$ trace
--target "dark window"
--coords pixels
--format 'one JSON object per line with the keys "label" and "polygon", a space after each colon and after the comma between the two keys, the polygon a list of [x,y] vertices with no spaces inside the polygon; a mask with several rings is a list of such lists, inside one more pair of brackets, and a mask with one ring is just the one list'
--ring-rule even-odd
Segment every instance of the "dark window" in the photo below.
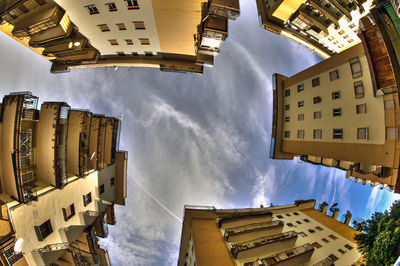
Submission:
{"label": "dark window", "polygon": [[290,121],[290,117],[285,117],[285,122],[289,122]]}
{"label": "dark window", "polygon": [[336,261],[340,258],[337,257],[333,254],[332,254],[328,256],[331,260],[335,262]]}
{"label": "dark window", "polygon": [[138,1],[134,0],[125,0],[127,5],[128,9],[139,9]]}
{"label": "dark window", "polygon": [[299,92],[304,91],[304,84],[303,83],[298,85],[297,86],[297,91]]}
{"label": "dark window", "polygon": [[63,216],[64,216],[64,220],[67,221],[75,215],[75,211],[74,204],[72,204],[66,208],[62,208]]}
{"label": "dark window", "polygon": [[145,56],[151,56],[149,57],[153,56],[153,53],[151,52],[144,52],[145,54]]}
{"label": "dark window", "polygon": [[330,81],[333,81],[339,79],[339,77],[338,70],[333,70],[335,71],[332,71],[329,73],[330,77]]}
{"label": "dark window", "polygon": [[35,231],[37,235],[39,241],[42,241],[49,235],[53,232],[50,220],[48,220],[39,226],[34,226]]}
{"label": "dark window", "polygon": [[116,52],[118,56],[125,56],[125,53],[121,51],[117,51],[119,52]]}
{"label": "dark window", "polygon": [[35,0],[38,5],[41,6],[46,4],[48,3],[44,0]]}
{"label": "dark window", "polygon": [[324,229],[319,226],[316,227],[316,228],[318,231],[322,231]]}
{"label": "dark window", "polygon": [[294,251],[287,251],[286,254],[288,257],[291,257],[295,255]]}
{"label": "dark window", "polygon": [[341,98],[340,97],[340,91],[334,91],[336,92],[332,92],[332,98],[333,100]]}
{"label": "dark window", "polygon": [[289,138],[290,136],[290,131],[285,131],[284,134],[285,138]]}
{"label": "dark window", "polygon": [[286,216],[290,217],[291,216],[288,212],[286,215]]}
{"label": "dark window", "polygon": [[311,229],[309,229],[307,230],[311,233],[315,233],[315,230]]}
{"label": "dark window", "polygon": [[282,219],[284,217],[281,215],[277,215],[278,218]]}
{"label": "dark window", "polygon": [[361,64],[358,57],[357,57],[350,60],[350,65],[352,73],[353,78],[357,78],[362,76],[362,71]]}
{"label": "dark window", "polygon": [[87,206],[90,202],[91,204],[92,199],[91,194],[91,192],[87,193],[89,194],[83,195],[83,198],[84,206]]}
{"label": "dark window", "polygon": [[337,238],[337,237],[333,235],[329,235],[330,238],[334,240],[338,239]]}
{"label": "dark window", "polygon": [[136,30],[145,30],[145,26],[143,21],[135,21],[131,23],[135,24],[134,25]]}
{"label": "dark window", "polygon": [[292,213],[297,216],[298,215],[300,214],[296,212]]}
{"label": "dark window", "polygon": [[329,240],[325,239],[327,238],[322,238],[322,241],[326,243],[329,243]]}
{"label": "dark window", "polygon": [[354,248],[348,244],[346,244],[345,247],[346,248],[349,250],[352,250]]}
{"label": "dark window", "polygon": [[29,11],[29,10],[25,5],[21,5],[18,9],[22,12],[24,13],[28,13]]}
{"label": "dark window", "polygon": [[132,39],[125,39],[126,45],[133,45],[133,43]]}
{"label": "dark window", "polygon": [[110,186],[113,186],[115,181],[114,177],[113,176],[110,180]]}
{"label": "dark window", "polygon": [[318,76],[317,78],[312,79],[312,87],[315,87],[320,85],[320,81]]}
{"label": "dark window", "polygon": [[308,235],[306,233],[302,232],[300,232],[299,235],[303,237],[306,237]]}
{"label": "dark window", "polygon": [[299,221],[296,221],[297,224],[303,224]]}
{"label": "dark window", "polygon": [[315,242],[311,244],[318,249],[322,247],[323,246],[318,243],[318,242]]}
{"label": "dark window", "polygon": [[333,129],[333,139],[342,139],[343,137],[343,129]]}
{"label": "dark window", "polygon": [[285,110],[290,110],[290,105],[288,104],[286,105],[285,106]]}
{"label": "dark window", "polygon": [[138,56],[140,55],[136,52],[132,52],[132,55],[134,56]]}
{"label": "dark window", "polygon": [[105,187],[103,183],[102,185],[101,183],[100,188],[99,194],[103,194],[105,190]]}
{"label": "dark window", "polygon": [[342,254],[345,254],[347,252],[341,249],[338,249],[338,252]]}
{"label": "dark window", "polygon": [[315,97],[313,99],[314,104],[320,103],[321,101],[321,97],[319,96]]}
{"label": "dark window", "polygon": [[16,19],[18,16],[12,11],[10,11],[9,14],[12,18],[12,19]]}
{"label": "dark window", "polygon": [[304,101],[299,101],[298,103],[298,107],[303,107],[304,105]]}
{"label": "dark window", "polygon": [[303,219],[303,221],[309,223],[310,221],[311,220],[305,219]]}
{"label": "dark window", "polygon": [[94,5],[91,5],[85,6],[88,11],[90,14],[91,15],[95,14],[99,14],[99,12],[96,6],[97,5],[92,4]]}
{"label": "dark window", "polygon": [[110,12],[117,11],[117,8],[114,2],[110,3],[106,3],[106,4],[108,7]]}
{"label": "dark window", "polygon": [[314,112],[314,119],[321,119],[321,111],[317,111],[319,112]]}
{"label": "dark window", "polygon": [[291,96],[290,95],[290,89],[286,89],[285,92],[285,97]]}
{"label": "dark window", "polygon": [[334,108],[333,110],[333,114],[334,118],[336,116],[341,116],[341,108]]}
{"label": "dark window", "polygon": [[290,227],[293,227],[293,224],[292,223],[288,223],[286,224]]}

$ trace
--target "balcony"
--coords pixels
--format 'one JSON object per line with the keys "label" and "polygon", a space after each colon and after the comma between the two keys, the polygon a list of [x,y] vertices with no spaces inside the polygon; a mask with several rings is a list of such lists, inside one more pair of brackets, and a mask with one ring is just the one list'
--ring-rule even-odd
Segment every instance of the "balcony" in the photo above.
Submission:
{"label": "balcony", "polygon": [[312,265],[314,266],[333,266],[334,264],[334,263],[330,258],[326,258],[321,261],[315,264]]}
{"label": "balcony", "polygon": [[15,26],[12,33],[15,37],[23,38],[21,37],[27,37],[40,32],[56,26],[60,23],[65,13],[62,9],[57,6],[47,6],[43,8],[38,8],[30,12],[24,19],[19,21]]}
{"label": "balcony", "polygon": [[268,257],[252,262],[245,263],[244,266],[261,266],[278,265],[282,266],[301,265],[306,264],[310,259],[314,251],[314,247],[310,244],[306,244],[301,246],[275,254],[275,255]]}
{"label": "balcony", "polygon": [[114,203],[117,204],[121,205],[125,205],[125,199],[127,195],[127,167],[128,153],[125,151],[119,151],[117,152],[116,153],[115,174],[115,198]]}
{"label": "balcony", "polygon": [[208,2],[208,13],[212,15],[215,15],[225,17],[229,19],[236,20],[236,18],[240,15],[240,11],[239,0],[232,0],[228,1],[224,0],[213,0]]}
{"label": "balcony", "polygon": [[297,233],[293,231],[283,233],[264,237],[232,245],[231,252],[234,258],[240,260],[248,259],[254,257],[260,257],[267,254],[274,253],[290,248],[294,246],[297,239]]}
{"label": "balcony", "polygon": [[228,242],[232,243],[236,243],[240,242],[247,241],[269,235],[273,235],[281,233],[284,226],[284,224],[282,221],[274,220],[266,222],[250,224],[233,228],[226,229],[224,235],[224,239]]}
{"label": "balcony", "polygon": [[268,211],[266,212],[255,213],[249,214],[239,214],[232,216],[230,216],[219,218],[218,223],[218,227],[222,229],[224,229],[242,226],[253,223],[258,223],[267,222],[271,220],[272,218],[272,213]]}

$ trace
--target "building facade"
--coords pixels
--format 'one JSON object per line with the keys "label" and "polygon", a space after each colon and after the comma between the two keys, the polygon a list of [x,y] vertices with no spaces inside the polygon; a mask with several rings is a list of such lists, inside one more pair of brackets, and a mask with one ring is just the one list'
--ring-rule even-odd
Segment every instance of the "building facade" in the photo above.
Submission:
{"label": "building facade", "polygon": [[119,143],[120,119],[93,114],[87,110],[71,109],[69,105],[63,102],[44,102],[37,110],[38,98],[29,92],[20,92],[5,96],[1,105],[0,124],[0,136],[1,164],[0,168],[1,184],[0,200],[2,212],[0,240],[0,259],[3,265],[110,265],[107,250],[100,247],[98,237],[107,237],[109,225],[116,225],[114,205],[125,205],[126,189],[127,152],[118,150]]}
{"label": "building facade", "polygon": [[185,206],[178,266],[207,265],[232,265],[247,266],[278,265],[363,265],[360,261],[361,256],[357,249],[354,238],[359,232],[348,225],[351,219],[351,213],[348,211],[341,222],[336,219],[339,213],[339,208],[331,206],[332,216],[327,216],[328,206],[327,202],[320,204],[319,209],[315,209],[315,200],[300,200],[289,205],[242,209],[215,209],[215,207]]}
{"label": "building facade", "polygon": [[[376,186],[382,184],[381,188],[387,187],[400,193],[399,164],[399,143],[398,134],[400,114],[398,89],[400,84],[399,52],[392,39],[400,36],[394,27],[392,28],[375,7],[369,15],[361,19],[359,36],[362,42],[289,78],[278,74],[273,76],[273,127],[272,131],[270,157],[274,159],[293,159],[296,155],[305,162],[339,168],[347,171],[347,178],[355,177],[355,182]],[[385,27],[391,28],[391,32],[387,31]]]}
{"label": "building facade", "polygon": [[0,18],[4,20],[0,26],[0,30],[42,55],[53,63],[51,71],[54,73],[67,71],[76,68],[101,67],[144,67],[159,68],[164,71],[175,71],[203,73],[203,66],[213,66],[214,58],[219,52],[222,44],[228,35],[228,19],[236,19],[240,12],[238,0],[197,0],[193,1],[163,0],[144,1],[140,0],[89,1],[73,0],[4,0],[0,5]]}
{"label": "building facade", "polygon": [[348,0],[281,0],[277,1],[273,0],[256,0],[257,4],[260,22],[265,29],[295,42],[305,46],[325,59],[354,45],[361,42],[357,34],[359,19],[367,14],[372,3],[371,0],[352,1]]}

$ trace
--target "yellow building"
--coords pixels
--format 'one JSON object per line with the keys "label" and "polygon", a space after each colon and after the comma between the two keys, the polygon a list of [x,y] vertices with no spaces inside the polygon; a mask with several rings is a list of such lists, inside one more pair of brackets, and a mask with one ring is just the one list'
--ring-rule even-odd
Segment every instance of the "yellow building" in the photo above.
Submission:
{"label": "yellow building", "polygon": [[0,18],[5,19],[0,26],[0,30],[4,32],[53,62],[51,71],[55,73],[77,68],[98,67],[144,67],[159,68],[164,71],[175,71],[203,73],[203,66],[213,66],[214,57],[219,53],[222,43],[228,36],[228,19],[236,19],[239,15],[239,0],[154,0],[150,1],[138,0],[91,1],[71,0],[5,0],[0,3]]}
{"label": "yellow building", "polygon": [[357,35],[359,19],[368,13],[373,0],[357,0],[353,1],[349,0],[277,0],[256,0],[257,4],[260,22],[265,29],[277,34],[297,43],[305,46],[325,59],[336,53],[340,52],[360,42],[360,38]]}
{"label": "yellow building", "polygon": [[180,248],[178,266],[209,265],[223,266],[228,265],[248,266],[279,265],[313,265],[317,266],[330,265],[357,265],[361,256],[357,249],[354,237],[359,232],[348,225],[352,217],[348,210],[343,223],[336,219],[339,213],[339,209],[331,206],[332,216],[327,216],[328,205],[324,203],[320,205],[318,211],[315,207],[315,200],[298,200],[293,204],[289,205],[241,209],[215,209],[215,207],[185,206]]}
{"label": "yellow building", "polygon": [[384,26],[383,21],[375,11],[361,19],[359,36],[362,42],[289,78],[278,74],[273,75],[273,122],[270,157],[274,159],[293,159],[296,155],[306,162],[339,168],[347,171],[347,178],[356,177],[355,181],[374,186],[382,184],[382,188],[388,187],[396,192],[400,192],[399,166],[400,146],[398,135],[400,123],[399,103],[400,69],[393,43]]}
{"label": "yellow building", "polygon": [[37,108],[38,99],[29,92],[18,92],[5,96],[1,105],[0,124],[0,203],[1,207],[0,246],[0,259],[3,265],[49,265],[53,262],[57,265],[83,265],[91,264],[109,265],[108,252],[100,247],[97,237],[106,237],[108,232],[107,224],[116,224],[114,204],[125,205],[126,185],[127,152],[118,150],[120,121],[115,118],[96,115],[87,110],[73,110],[68,104],[61,102],[46,102],[42,104],[40,112]]}

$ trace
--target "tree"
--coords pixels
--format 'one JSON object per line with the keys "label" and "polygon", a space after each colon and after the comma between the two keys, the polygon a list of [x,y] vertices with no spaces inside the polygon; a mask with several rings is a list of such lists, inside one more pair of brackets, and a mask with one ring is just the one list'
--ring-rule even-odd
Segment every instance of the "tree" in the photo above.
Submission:
{"label": "tree", "polygon": [[396,201],[392,206],[390,212],[387,211],[383,212],[375,212],[366,222],[362,230],[363,234],[356,235],[355,239],[358,243],[358,248],[359,250],[367,261],[368,265],[392,265],[400,255],[400,201]]}

